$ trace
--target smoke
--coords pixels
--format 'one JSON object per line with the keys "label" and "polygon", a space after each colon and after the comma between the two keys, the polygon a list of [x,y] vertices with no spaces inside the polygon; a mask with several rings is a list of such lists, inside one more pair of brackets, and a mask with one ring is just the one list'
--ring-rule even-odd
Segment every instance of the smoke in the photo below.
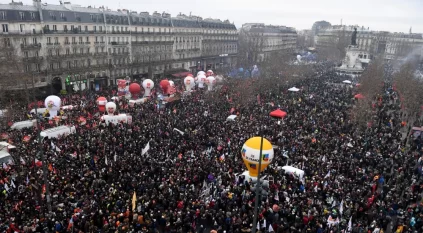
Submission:
{"label": "smoke", "polygon": [[413,48],[402,60],[401,58],[397,64],[398,67],[395,68],[398,68],[407,63],[414,63],[414,64],[418,63],[421,58],[423,50],[423,46]]}

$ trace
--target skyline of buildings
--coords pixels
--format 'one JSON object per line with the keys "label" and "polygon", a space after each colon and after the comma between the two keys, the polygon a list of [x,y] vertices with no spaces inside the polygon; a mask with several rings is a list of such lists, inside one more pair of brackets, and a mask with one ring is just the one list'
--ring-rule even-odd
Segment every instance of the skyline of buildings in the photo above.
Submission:
{"label": "skyline of buildings", "polygon": [[[13,51],[13,54],[3,53],[3,57],[19,57],[23,58],[22,66],[14,70],[10,67],[5,67],[11,71],[1,74],[17,82],[10,84],[11,88],[23,88],[25,83],[20,83],[20,79],[13,79],[13,71],[15,75],[22,76],[29,74],[26,78],[26,83],[31,84],[31,79],[35,78],[34,87],[45,87],[50,84],[57,89],[63,89],[75,87],[98,89],[108,85],[115,84],[116,80],[128,76],[135,78],[155,78],[170,77],[181,78],[189,72],[194,72],[199,69],[221,69],[230,67],[236,63],[238,36],[237,28],[227,20],[205,19],[195,16],[188,16],[181,14],[175,17],[165,13],[132,12],[127,10],[112,11],[103,7],[99,8],[83,7],[66,2],[59,5],[44,4],[39,0],[34,0],[32,6],[24,5],[20,3],[0,4],[0,22],[2,26],[0,33],[2,41],[3,51]],[[24,71],[19,73],[20,68]]]}

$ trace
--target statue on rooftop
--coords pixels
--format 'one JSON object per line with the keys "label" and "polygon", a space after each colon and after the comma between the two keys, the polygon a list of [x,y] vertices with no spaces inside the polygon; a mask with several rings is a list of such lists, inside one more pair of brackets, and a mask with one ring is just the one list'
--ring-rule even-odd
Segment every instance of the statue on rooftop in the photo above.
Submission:
{"label": "statue on rooftop", "polygon": [[351,45],[356,46],[357,45],[356,41],[357,33],[357,28],[354,28],[354,32],[352,34],[351,41]]}

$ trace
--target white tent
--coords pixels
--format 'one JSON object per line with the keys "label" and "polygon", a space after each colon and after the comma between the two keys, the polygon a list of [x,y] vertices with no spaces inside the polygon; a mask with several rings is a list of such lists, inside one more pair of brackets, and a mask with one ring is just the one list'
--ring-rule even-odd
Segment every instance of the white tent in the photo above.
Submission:
{"label": "white tent", "polygon": [[228,116],[226,120],[229,121],[235,121],[235,118],[238,116],[236,115],[232,115]]}
{"label": "white tent", "polygon": [[343,83],[347,84],[351,84],[352,82],[348,80],[344,80]]}
{"label": "white tent", "polygon": [[300,169],[290,166],[283,166],[282,168],[278,167],[278,170],[284,170],[286,174],[287,172],[288,174],[290,173],[295,175],[301,179],[302,179],[304,175],[304,171]]}
{"label": "white tent", "polygon": [[297,91],[301,90],[295,87],[293,87],[289,89],[287,90],[293,92],[299,92]]}

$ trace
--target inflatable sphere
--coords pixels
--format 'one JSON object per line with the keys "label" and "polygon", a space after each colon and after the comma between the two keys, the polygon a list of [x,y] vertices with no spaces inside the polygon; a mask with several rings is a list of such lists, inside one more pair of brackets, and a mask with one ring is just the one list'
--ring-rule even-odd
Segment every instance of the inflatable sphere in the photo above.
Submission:
{"label": "inflatable sphere", "polygon": [[45,100],[45,103],[44,103],[49,113],[49,119],[51,119],[57,116],[57,112],[60,110],[61,104],[61,99],[57,96],[53,95],[49,95]]}
{"label": "inflatable sphere", "polygon": [[241,152],[242,158],[247,169],[251,177],[257,177],[259,170],[258,171],[259,160],[261,160],[261,171],[267,168],[267,167],[272,161],[274,157],[274,151],[272,145],[267,139],[263,138],[262,154],[260,156],[260,151],[261,137],[254,137],[247,140],[242,147]]}
{"label": "inflatable sphere", "polygon": [[142,84],[143,87],[145,91],[144,94],[145,97],[149,97],[151,95],[151,91],[154,87],[154,82],[150,79],[145,79]]}
{"label": "inflatable sphere", "polygon": [[117,107],[115,103],[113,102],[109,102],[106,104],[106,108],[108,115],[114,115],[115,111],[116,111],[116,107]]}
{"label": "inflatable sphere", "polygon": [[104,97],[99,97],[96,101],[100,112],[105,112],[106,108],[105,107],[107,103],[107,99]]}

